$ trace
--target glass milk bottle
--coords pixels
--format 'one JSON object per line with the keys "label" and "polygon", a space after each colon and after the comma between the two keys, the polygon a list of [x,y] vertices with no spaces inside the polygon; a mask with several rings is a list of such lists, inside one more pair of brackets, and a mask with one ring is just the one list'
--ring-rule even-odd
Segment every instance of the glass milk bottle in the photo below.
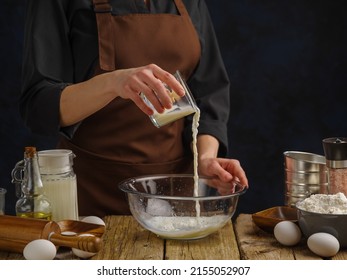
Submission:
{"label": "glass milk bottle", "polygon": [[38,152],[39,163],[42,181],[45,188],[45,192],[52,204],[52,221],[71,220],[78,220],[77,182],[76,176],[73,170],[73,159],[75,156],[71,150],[59,149],[55,149],[53,150],[44,150]]}

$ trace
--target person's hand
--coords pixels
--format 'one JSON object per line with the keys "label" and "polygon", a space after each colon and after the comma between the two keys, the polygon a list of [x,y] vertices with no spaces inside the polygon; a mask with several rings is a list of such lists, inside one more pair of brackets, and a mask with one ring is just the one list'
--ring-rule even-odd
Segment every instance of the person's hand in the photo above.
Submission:
{"label": "person's hand", "polygon": [[200,160],[198,164],[199,174],[202,175],[212,177],[218,177],[219,180],[215,180],[212,184],[215,188],[216,187],[221,194],[226,193],[230,193],[230,189],[233,187],[232,181],[238,181],[242,185],[248,187],[248,180],[244,171],[241,166],[239,161],[235,159],[219,158],[205,158]]}
{"label": "person's hand", "polygon": [[115,76],[114,83],[114,88],[116,91],[118,96],[125,99],[131,99],[146,115],[151,115],[155,112],[148,106],[140,96],[141,91],[160,114],[166,109],[170,109],[172,106],[172,101],[168,91],[164,84],[165,84],[180,96],[184,96],[185,93],[183,88],[173,75],[154,64],[151,64],[146,66],[135,68],[118,70],[114,71]]}
{"label": "person's hand", "polygon": [[153,111],[140,96],[141,91],[153,105],[156,110],[161,113],[166,109],[172,108],[172,101],[169,92],[165,87],[164,83],[180,96],[184,96],[185,92],[181,85],[173,75],[153,64],[137,68],[122,69],[104,73],[97,75],[86,81],[69,85],[63,89],[60,100],[60,123],[62,127],[73,125],[79,122],[103,108],[116,98],[131,99],[145,114],[152,115]]}

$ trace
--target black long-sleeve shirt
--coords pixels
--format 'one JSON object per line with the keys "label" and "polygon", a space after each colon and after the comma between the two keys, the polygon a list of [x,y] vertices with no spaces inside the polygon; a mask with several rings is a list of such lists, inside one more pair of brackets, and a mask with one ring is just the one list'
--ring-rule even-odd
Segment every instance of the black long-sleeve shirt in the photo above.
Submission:
{"label": "black long-sleeve shirt", "polygon": [[[59,109],[61,92],[68,84],[81,82],[87,80],[93,75],[95,66],[98,61],[98,43],[96,19],[91,0],[28,0],[24,48],[22,84],[22,93],[20,103],[20,111],[27,126],[35,133],[48,135],[60,132],[71,139],[79,124],[64,128],[60,126],[60,116]],[[189,87],[195,98],[201,113],[199,129],[199,134],[207,134],[212,135],[220,141],[220,155],[225,155],[227,150],[227,124],[230,106],[229,79],[222,60],[215,34],[207,7],[204,0],[183,0],[185,5],[199,36],[201,47],[201,57],[198,65],[193,74],[187,82]],[[150,11],[146,7],[143,0],[111,0],[114,14],[119,15],[131,13],[178,13],[173,0],[152,0]],[[184,135],[188,142],[191,138],[191,117],[189,117]]]}

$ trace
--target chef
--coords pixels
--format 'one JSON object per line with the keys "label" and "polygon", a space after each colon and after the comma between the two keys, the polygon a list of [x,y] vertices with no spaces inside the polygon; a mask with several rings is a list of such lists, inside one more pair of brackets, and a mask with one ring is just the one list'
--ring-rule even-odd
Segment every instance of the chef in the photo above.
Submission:
{"label": "chef", "polygon": [[75,153],[74,170],[77,176],[79,212],[81,216],[90,215],[104,216],[130,213],[124,194],[118,189],[117,184],[123,179],[142,175],[192,172],[192,115],[186,117],[160,128],[154,127],[147,115],[153,114],[153,110],[145,104],[139,93],[143,93],[159,113],[173,105],[164,83],[182,97],[185,92],[172,74],[179,70],[187,82],[201,112],[197,145],[199,175],[218,176],[228,187],[231,180],[236,179],[248,186],[247,178],[238,160],[226,158],[228,150],[227,123],[229,116],[229,79],[223,63],[205,0],[48,0],[29,0],[27,8],[23,66],[23,84],[20,106],[21,113],[28,127],[35,133],[46,135],[60,134],[58,148],[70,149]]}

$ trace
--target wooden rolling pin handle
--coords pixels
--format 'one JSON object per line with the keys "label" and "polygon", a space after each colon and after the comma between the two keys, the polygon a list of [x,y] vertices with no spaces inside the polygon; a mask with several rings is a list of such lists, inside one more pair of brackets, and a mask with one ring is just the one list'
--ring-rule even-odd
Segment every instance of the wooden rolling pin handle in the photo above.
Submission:
{"label": "wooden rolling pin handle", "polygon": [[102,239],[98,237],[94,236],[64,236],[60,234],[53,233],[49,236],[49,240],[57,246],[62,246],[74,248],[89,252],[96,253],[101,249],[102,245]]}

